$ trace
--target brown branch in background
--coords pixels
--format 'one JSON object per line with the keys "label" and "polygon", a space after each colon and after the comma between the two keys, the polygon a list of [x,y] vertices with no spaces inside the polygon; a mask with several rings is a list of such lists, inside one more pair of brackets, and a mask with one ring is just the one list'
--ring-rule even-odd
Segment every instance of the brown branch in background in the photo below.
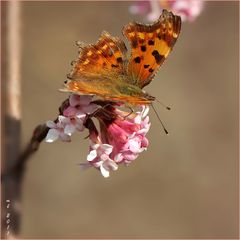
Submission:
{"label": "brown branch in background", "polygon": [[[14,163],[14,164],[7,172],[3,174],[3,180],[7,179],[10,175],[11,176],[21,185],[23,178],[25,170],[26,163],[32,155],[33,154],[38,150],[40,144],[46,137],[49,130],[49,127],[46,126],[46,124],[39,124],[34,130],[31,139],[26,147],[19,156]],[[67,98],[61,105],[59,108],[59,114],[62,115],[65,108],[69,106],[69,101]],[[58,119],[57,117],[53,122],[57,123]]]}
{"label": "brown branch in background", "polygon": [[[2,171],[6,172],[13,166],[19,153],[20,145],[20,130],[21,126],[20,122],[21,116],[21,90],[20,86],[21,84],[20,74],[21,36],[20,32],[21,18],[20,16],[21,12],[21,3],[17,1],[10,1],[8,2],[1,3],[1,12],[3,17],[3,21],[1,26],[4,38],[1,47],[3,59],[2,66],[2,99],[6,104],[4,109],[2,109],[3,119],[2,125],[3,133],[2,131],[3,150],[2,155],[4,160],[2,163]],[[2,185],[2,195],[1,202],[2,200],[1,223],[1,238],[7,238],[16,237],[19,231],[19,210],[18,206],[19,194],[19,184],[11,178],[7,178]]]}
{"label": "brown branch in background", "polygon": [[[17,238],[19,234],[21,225],[21,202],[22,184],[26,167],[26,163],[30,158],[38,149],[40,144],[45,138],[48,132],[49,128],[45,124],[41,124],[36,127],[34,131],[31,139],[26,147],[23,151],[7,169],[5,166],[3,174],[1,175],[3,196],[4,201],[2,205],[3,209],[2,214],[2,234],[1,238]],[[12,145],[9,145],[5,155],[8,156],[7,152],[8,153],[13,152]],[[10,213],[10,221],[8,224],[7,217]],[[8,125],[18,124],[15,122]],[[54,121],[57,122],[57,119]],[[65,104],[65,100],[63,104]]]}
{"label": "brown branch in background", "polygon": [[[20,229],[21,217],[21,203],[22,181],[24,176],[26,163],[32,154],[38,150],[39,145],[46,136],[49,129],[45,124],[41,125],[38,125],[35,129],[32,137],[29,143],[20,156],[17,158],[15,160],[11,167],[5,168],[5,169],[1,176],[2,184],[3,197],[4,201],[2,205],[3,209],[2,214],[2,238],[17,238],[19,234]],[[13,149],[11,149],[11,145],[9,145],[5,156],[9,156],[9,151],[13,153]],[[13,125],[17,122],[8,125]]]}
{"label": "brown branch in background", "polygon": [[46,125],[47,124],[41,124],[43,125],[38,125],[35,129],[33,133],[33,135],[30,141],[27,146],[16,161],[14,166],[13,167],[8,173],[10,175],[14,176],[19,183],[21,183],[23,178],[23,175],[25,171],[25,168],[27,160],[31,157],[31,155],[37,151],[41,142],[44,140],[47,134],[49,129]]}

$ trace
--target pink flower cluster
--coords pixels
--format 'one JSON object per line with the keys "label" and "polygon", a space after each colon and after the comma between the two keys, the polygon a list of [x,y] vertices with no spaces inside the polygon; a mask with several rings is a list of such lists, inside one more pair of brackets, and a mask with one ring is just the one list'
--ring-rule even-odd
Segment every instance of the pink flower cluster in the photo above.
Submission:
{"label": "pink flower cluster", "polygon": [[202,0],[151,0],[147,1],[137,1],[134,5],[130,6],[130,12],[133,14],[147,15],[146,16],[147,21],[153,21],[159,18],[162,9],[167,9],[171,11],[175,14],[180,15],[182,19],[182,21],[188,21],[192,22],[193,21],[199,16],[202,11],[204,3],[204,1]]}
{"label": "pink flower cluster", "polygon": [[46,137],[46,142],[52,142],[58,139],[62,140],[63,141],[70,142],[71,140],[70,136],[77,130],[78,131],[83,131],[85,127],[84,126],[85,120],[86,122],[87,115],[97,110],[98,106],[96,104],[92,103],[91,104],[92,98],[92,96],[83,96],[81,97],[78,95],[71,94],[69,98],[69,106],[63,111],[63,115],[58,116],[58,120],[56,123],[52,121],[49,121],[45,124],[50,128]]}
{"label": "pink flower cluster", "polygon": [[[71,134],[76,131],[82,131],[86,128],[88,128],[89,132],[90,149],[87,158],[87,163],[82,163],[80,164],[82,168],[94,167],[100,170],[101,174],[105,177],[109,177],[110,171],[114,171],[118,169],[118,164],[123,164],[127,165],[136,159],[141,152],[147,149],[148,145],[148,141],[145,136],[149,130],[150,126],[148,114],[149,108],[148,106],[139,106],[140,110],[135,112],[129,113],[122,110],[113,103],[106,103],[100,104],[99,101],[93,101],[93,96],[87,96],[71,94],[69,98],[69,103],[63,111],[63,115],[59,115],[57,122],[49,121],[48,120],[47,125],[50,129],[46,137],[46,142],[52,142],[58,139],[65,141],[70,141]],[[95,117],[99,122],[100,129],[98,130],[91,118]]]}

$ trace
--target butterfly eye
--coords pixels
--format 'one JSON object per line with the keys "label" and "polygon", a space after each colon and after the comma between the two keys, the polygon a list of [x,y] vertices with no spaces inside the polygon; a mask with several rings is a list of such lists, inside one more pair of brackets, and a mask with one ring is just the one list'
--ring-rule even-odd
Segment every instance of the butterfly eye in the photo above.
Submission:
{"label": "butterfly eye", "polygon": [[66,80],[65,79],[64,84],[67,84],[68,80]]}

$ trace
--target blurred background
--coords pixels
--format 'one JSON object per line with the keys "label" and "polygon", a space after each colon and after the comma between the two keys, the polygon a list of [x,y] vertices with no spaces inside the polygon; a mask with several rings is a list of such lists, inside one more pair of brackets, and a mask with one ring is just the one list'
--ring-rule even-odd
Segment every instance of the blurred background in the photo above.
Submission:
{"label": "blurred background", "polygon": [[[148,150],[142,153],[137,160],[128,167],[122,166],[107,179],[103,178],[95,169],[80,171],[78,163],[85,162],[88,151],[88,141],[83,139],[88,133],[75,133],[70,144],[58,141],[51,144],[43,142],[39,150],[28,162],[22,189],[22,215],[21,238],[238,238],[238,83],[239,49],[238,2],[214,2],[205,2],[203,11],[194,22],[184,21],[181,34],[172,53],[153,81],[146,89],[152,95],[173,108],[168,112],[157,103],[155,105],[170,134],[166,136],[153,111],[150,112],[151,129],[147,136],[150,142]],[[58,114],[58,107],[69,95],[58,91],[71,68],[70,62],[78,57],[75,41],[79,40],[89,43],[95,43],[101,32],[105,30],[116,36],[122,37],[121,30],[124,25],[133,20],[144,22],[144,16],[130,14],[129,9],[133,2],[113,2],[21,2],[21,47],[22,112],[21,145],[22,149],[28,142],[34,129],[38,124],[55,119]]]}

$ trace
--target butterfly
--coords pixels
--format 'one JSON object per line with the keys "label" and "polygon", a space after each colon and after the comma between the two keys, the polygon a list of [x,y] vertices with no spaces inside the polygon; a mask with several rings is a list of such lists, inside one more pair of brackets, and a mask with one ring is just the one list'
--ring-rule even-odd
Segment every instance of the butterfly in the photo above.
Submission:
{"label": "butterfly", "polygon": [[120,38],[111,36],[108,32],[104,31],[101,35],[96,44],[92,44],[84,46],[80,45],[80,51],[78,59],[74,61],[72,70],[68,75],[68,80],[65,82],[63,91],[87,95],[96,95],[106,100],[122,102],[133,105],[142,104],[150,104],[155,98],[147,93],[142,89],[152,81],[158,70],[168,56],[174,45],[180,33],[181,25],[181,18],[164,9],[158,20],[151,24],[143,24],[132,22],[124,26],[122,32],[124,36],[128,39],[131,49],[130,57],[128,57],[126,45]]}

